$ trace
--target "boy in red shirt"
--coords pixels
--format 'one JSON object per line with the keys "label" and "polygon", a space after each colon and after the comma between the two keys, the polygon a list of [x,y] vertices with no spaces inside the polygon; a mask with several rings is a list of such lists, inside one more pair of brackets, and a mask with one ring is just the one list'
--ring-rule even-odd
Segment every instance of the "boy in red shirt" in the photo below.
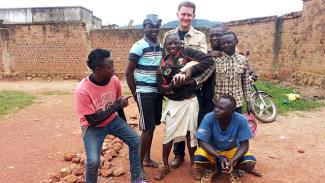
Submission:
{"label": "boy in red shirt", "polygon": [[118,78],[114,74],[113,60],[108,50],[100,49],[94,49],[88,56],[87,65],[92,70],[92,74],[83,79],[78,85],[75,91],[76,99],[76,106],[80,121],[85,149],[87,156],[86,179],[88,183],[96,183],[100,161],[100,154],[102,150],[102,145],[105,138],[109,133],[123,140],[129,147],[130,170],[131,174],[131,182],[143,182],[140,175],[141,171],[140,164],[140,138],[132,128],[127,124],[123,110],[124,107],[128,106],[128,97],[122,96],[120,83]]}

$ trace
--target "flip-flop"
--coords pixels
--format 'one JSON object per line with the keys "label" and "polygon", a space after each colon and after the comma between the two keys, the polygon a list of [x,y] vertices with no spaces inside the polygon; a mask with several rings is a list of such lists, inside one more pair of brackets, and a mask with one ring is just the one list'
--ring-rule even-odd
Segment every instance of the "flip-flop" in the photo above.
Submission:
{"label": "flip-flop", "polygon": [[156,162],[152,160],[151,159],[150,163],[149,163],[145,161],[143,162],[143,166],[146,167],[158,168],[159,166],[160,165]]}

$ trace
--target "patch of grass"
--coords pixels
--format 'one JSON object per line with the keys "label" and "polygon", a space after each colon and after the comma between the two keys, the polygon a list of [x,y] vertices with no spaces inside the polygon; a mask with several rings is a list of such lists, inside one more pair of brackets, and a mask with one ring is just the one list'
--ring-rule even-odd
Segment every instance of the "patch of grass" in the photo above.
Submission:
{"label": "patch of grass", "polygon": [[73,93],[61,91],[46,91],[41,93],[43,95],[70,95]]}
{"label": "patch of grass", "polygon": [[22,108],[27,105],[31,104],[34,98],[34,97],[28,94],[23,92],[13,91],[0,91],[0,117],[1,117],[8,113],[18,109]]}
{"label": "patch of grass", "polygon": [[293,93],[300,94],[298,95],[302,96],[300,93],[291,88],[283,87],[264,81],[258,81],[256,84],[258,89],[266,92],[272,96],[275,103],[277,107],[279,113],[285,113],[295,111],[307,111],[318,107],[325,106],[325,104],[319,101],[315,101],[306,99],[301,99],[293,101],[289,101],[288,103],[284,102],[287,98],[286,94]]}

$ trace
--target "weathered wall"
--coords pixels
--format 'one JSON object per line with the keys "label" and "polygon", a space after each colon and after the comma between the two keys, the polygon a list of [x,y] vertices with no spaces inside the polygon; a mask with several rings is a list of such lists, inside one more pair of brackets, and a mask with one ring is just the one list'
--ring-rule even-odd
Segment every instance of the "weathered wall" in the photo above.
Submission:
{"label": "weathered wall", "polygon": [[297,44],[299,40],[298,35],[298,27],[300,22],[301,12],[295,12],[283,16],[278,18],[278,23],[279,21],[278,27],[276,33],[275,33],[279,39],[275,39],[275,42],[279,43],[275,45],[279,46],[278,59],[274,61],[277,68],[278,66],[276,74],[280,79],[291,77],[290,76],[292,73],[297,71],[299,66],[298,50],[298,46]]}
{"label": "weathered wall", "polygon": [[0,29],[0,76],[2,72],[3,73],[4,73],[4,69],[3,56],[3,52],[2,54],[3,50],[2,47],[3,49],[3,44],[2,37],[4,30],[2,29]]}
{"label": "weathered wall", "polygon": [[[128,61],[128,55],[131,48],[134,43],[142,38],[143,38],[143,30],[135,29],[131,30],[123,29],[103,29],[99,30],[94,30],[90,32],[90,42],[91,48],[104,48],[110,50],[112,53],[115,63],[114,62],[115,71],[118,75],[124,77],[124,75]],[[160,33],[160,37],[162,40],[162,37],[167,30],[161,30]]]}
{"label": "weathered wall", "polygon": [[325,0],[304,0],[304,4],[300,23],[298,27],[298,38],[297,47],[299,68],[297,72],[293,74],[292,78],[294,83],[305,85],[322,85],[325,90]]}
{"label": "weathered wall", "polygon": [[[115,61],[116,74],[123,76],[126,70],[128,53],[133,43],[143,37],[143,30],[98,29],[87,32],[85,25],[76,22],[56,23],[47,22],[42,24],[30,24],[12,25],[6,24],[2,25],[0,45],[0,72],[3,72],[21,75],[28,75],[40,73],[42,75],[52,73],[53,75],[58,74],[67,74],[71,77],[77,77],[77,75],[85,75],[87,71],[85,61],[87,55],[92,48],[105,48],[111,51]],[[294,12],[278,17],[274,16],[227,22],[230,29],[238,34],[239,42],[238,48],[241,51],[251,50],[250,63],[258,72],[262,77],[274,79],[292,79],[292,81],[299,84],[325,86],[325,0],[305,0],[302,12]],[[207,35],[209,30],[207,29],[199,29]],[[161,30],[160,35],[160,39],[167,30]],[[85,21],[91,20],[84,17],[80,17]],[[92,21],[96,24],[96,20]]]}
{"label": "weathered wall", "polygon": [[11,72],[18,75],[20,77],[40,77],[46,79],[49,77],[66,78],[74,78],[83,75],[87,72],[85,65],[85,60],[89,50],[89,39],[86,33],[84,25],[79,23],[57,23],[53,24],[43,24],[17,25],[11,25],[7,26],[9,35],[8,47],[10,58],[10,64]]}
{"label": "weathered wall", "polygon": [[35,23],[58,22],[75,22],[79,21],[86,24],[86,30],[97,29],[101,28],[101,19],[97,18],[98,17],[93,16],[93,12],[85,8],[77,6],[73,7],[51,7],[29,8],[18,8],[0,9],[0,19],[4,20],[5,24],[28,23]]}
{"label": "weathered wall", "polygon": [[251,54],[250,59],[250,63],[255,70],[263,77],[267,77],[269,78],[273,77],[274,72],[271,68],[274,63],[274,53],[273,49],[274,35],[275,30],[274,26],[276,17],[262,17],[264,18],[251,19],[239,21],[230,22],[228,25],[229,29],[233,31],[237,34],[239,41],[238,47],[239,51],[245,52],[246,50],[250,50]]}
{"label": "weathered wall", "polygon": [[32,21],[32,10],[29,8],[12,8],[8,9],[0,9],[0,19],[4,20],[4,23],[9,23],[13,22],[18,23],[31,23]]}

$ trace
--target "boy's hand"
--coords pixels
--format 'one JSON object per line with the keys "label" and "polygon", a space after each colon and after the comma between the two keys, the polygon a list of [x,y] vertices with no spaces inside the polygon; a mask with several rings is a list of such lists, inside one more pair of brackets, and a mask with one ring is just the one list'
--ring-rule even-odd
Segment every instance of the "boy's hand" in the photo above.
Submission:
{"label": "boy's hand", "polygon": [[229,174],[230,173],[234,170],[233,169],[234,165],[232,161],[228,161],[228,159],[226,158],[222,158],[221,163],[222,172],[225,173]]}
{"label": "boy's hand", "polygon": [[133,96],[121,96],[117,101],[117,102],[121,108],[123,108],[129,105],[128,100],[128,99],[132,97]]}

